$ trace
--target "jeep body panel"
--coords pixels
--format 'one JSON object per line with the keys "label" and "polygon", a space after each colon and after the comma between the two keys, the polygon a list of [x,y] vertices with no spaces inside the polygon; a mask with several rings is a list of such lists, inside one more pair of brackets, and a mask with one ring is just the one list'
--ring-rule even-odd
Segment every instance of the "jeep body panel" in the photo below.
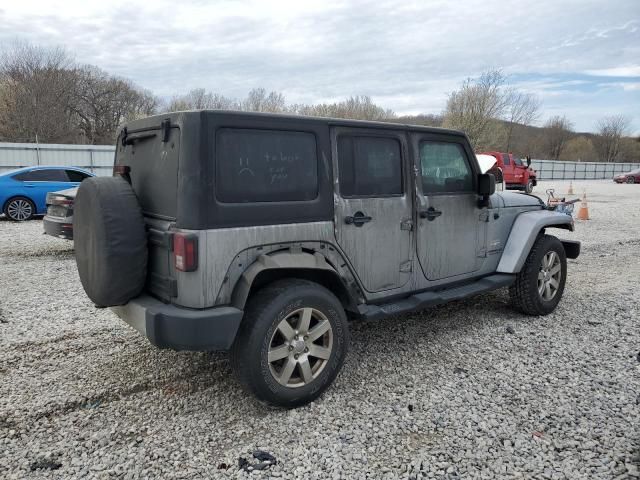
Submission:
{"label": "jeep body panel", "polygon": [[[413,248],[413,205],[412,184],[408,145],[406,131],[396,129],[385,131],[371,128],[333,127],[331,131],[332,153],[334,177],[335,239],[365,290],[372,293],[396,290],[407,284],[412,276]],[[396,147],[399,161],[399,188],[397,192],[372,195],[347,193],[341,178],[338,162],[338,138],[369,139],[385,142]]]}
{"label": "jeep body panel", "polygon": [[501,258],[496,271],[502,273],[516,273],[520,271],[538,235],[544,228],[553,227],[573,231],[574,226],[572,217],[563,213],[556,212],[545,210],[538,210],[520,213],[516,218],[512,227]]}

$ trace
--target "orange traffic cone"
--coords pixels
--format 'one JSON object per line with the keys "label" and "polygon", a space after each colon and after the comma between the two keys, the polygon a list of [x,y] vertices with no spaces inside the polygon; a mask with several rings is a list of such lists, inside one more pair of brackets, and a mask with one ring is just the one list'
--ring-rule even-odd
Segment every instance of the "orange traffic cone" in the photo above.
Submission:
{"label": "orange traffic cone", "polygon": [[567,194],[569,195],[573,195],[574,193],[572,183],[572,182],[571,180]]}
{"label": "orange traffic cone", "polygon": [[580,203],[580,206],[578,211],[576,217],[579,220],[589,220],[589,215],[587,202],[586,197],[586,192],[585,192],[582,199]]}

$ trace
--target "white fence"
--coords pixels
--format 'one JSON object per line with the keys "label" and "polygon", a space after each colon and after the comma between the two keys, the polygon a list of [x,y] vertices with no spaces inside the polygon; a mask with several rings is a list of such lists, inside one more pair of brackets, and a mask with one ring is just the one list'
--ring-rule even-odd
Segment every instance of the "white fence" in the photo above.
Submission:
{"label": "white fence", "polygon": [[[44,165],[57,165],[74,166],[86,169],[100,175],[111,175],[115,151],[115,146],[73,145],[9,143],[0,143],[0,172],[27,166]],[[571,162],[565,161],[539,160],[535,158],[532,162],[532,166],[536,171],[540,180],[565,179],[577,180],[584,179],[610,179],[616,174],[639,168],[640,163]]]}
{"label": "white fence", "polygon": [[98,175],[111,175],[113,166],[115,150],[115,146],[79,145],[41,144],[25,143],[0,143],[0,172],[28,166],[46,165],[73,166],[88,170]]}
{"label": "white fence", "polygon": [[545,180],[567,179],[572,180],[599,179],[610,179],[617,174],[640,168],[640,163],[616,163],[594,162],[572,162],[568,161],[536,160],[532,159],[531,167],[536,170],[538,179]]}

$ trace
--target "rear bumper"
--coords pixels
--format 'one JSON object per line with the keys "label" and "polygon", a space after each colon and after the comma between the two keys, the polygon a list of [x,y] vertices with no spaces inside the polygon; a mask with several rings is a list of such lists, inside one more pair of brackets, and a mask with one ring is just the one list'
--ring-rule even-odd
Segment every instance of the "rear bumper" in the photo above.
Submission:
{"label": "rear bumper", "polygon": [[43,219],[43,226],[45,233],[52,236],[70,240],[74,239],[73,238],[73,226],[71,218],[65,218],[51,217],[46,215]]}
{"label": "rear bumper", "polygon": [[229,350],[234,340],[243,315],[243,311],[233,307],[223,306],[200,310],[184,308],[162,302],[148,295],[141,295],[124,305],[111,308],[120,318],[147,337],[152,344],[160,348],[169,348],[177,350],[195,350],[199,351],[220,350]]}

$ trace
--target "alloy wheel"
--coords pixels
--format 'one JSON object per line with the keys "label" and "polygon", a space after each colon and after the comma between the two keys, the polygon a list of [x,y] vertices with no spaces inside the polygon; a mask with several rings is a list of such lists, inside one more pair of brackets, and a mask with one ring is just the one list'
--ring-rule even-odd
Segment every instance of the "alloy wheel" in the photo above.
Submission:
{"label": "alloy wheel", "polygon": [[8,204],[7,209],[7,213],[9,217],[13,220],[18,221],[23,221],[29,219],[33,213],[33,209],[31,204],[29,201],[22,199],[14,199]]}
{"label": "alloy wheel", "polygon": [[331,355],[333,346],[333,330],[327,317],[321,312],[314,308],[306,307],[294,311],[281,320],[272,336],[269,346],[268,355],[269,369],[275,380],[282,385],[291,388],[301,387],[309,384],[319,376],[327,364]]}
{"label": "alloy wheel", "polygon": [[555,251],[551,250],[546,253],[542,259],[537,282],[538,292],[541,298],[545,301],[549,301],[553,299],[557,293],[559,288],[562,272],[562,267],[560,257]]}

